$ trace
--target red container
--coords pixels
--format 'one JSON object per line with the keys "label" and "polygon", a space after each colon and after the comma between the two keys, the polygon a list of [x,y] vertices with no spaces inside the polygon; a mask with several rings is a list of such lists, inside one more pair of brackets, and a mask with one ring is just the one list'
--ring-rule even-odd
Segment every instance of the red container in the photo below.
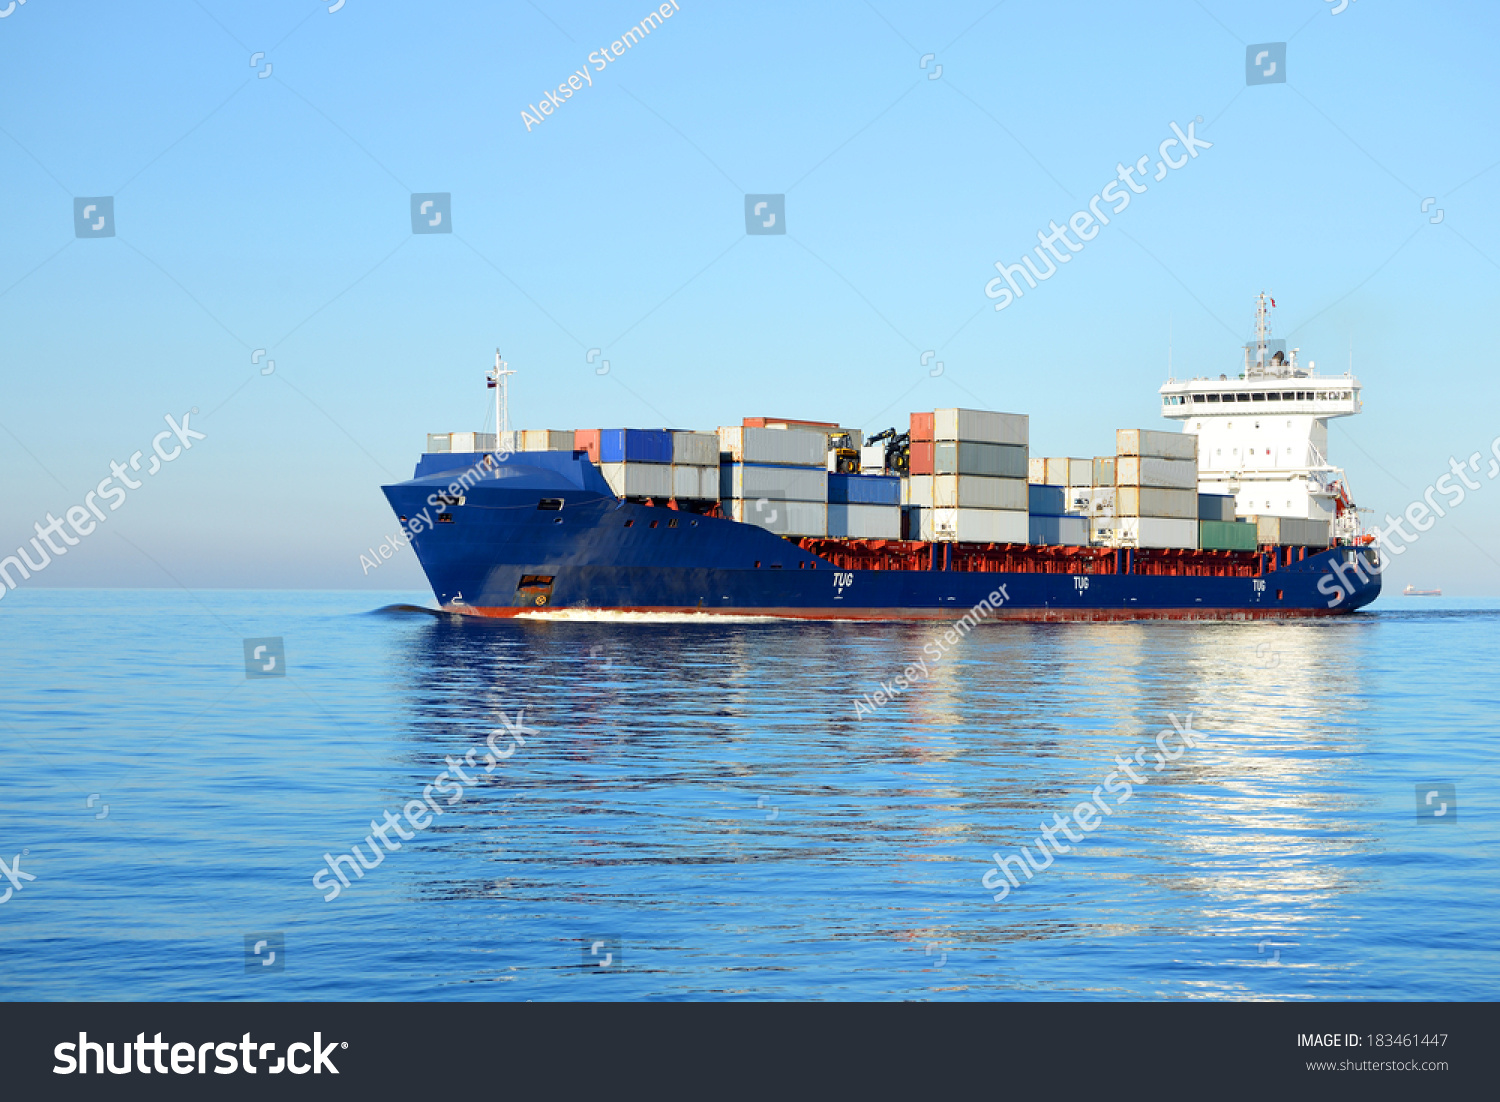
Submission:
{"label": "red container", "polygon": [[[912,412],[910,416],[910,438],[913,444],[919,441],[930,442],[934,440],[934,412]],[[931,449],[927,451],[929,458],[929,470],[922,473],[930,473]]]}
{"label": "red container", "polygon": [[[914,439],[910,442],[909,457],[909,474],[914,476],[919,475],[932,475],[934,471],[934,457],[935,443],[930,440],[921,441]],[[931,414],[927,414],[928,422],[928,430],[931,431]]]}
{"label": "red container", "polygon": [[840,427],[835,423],[830,423],[770,417],[744,417],[742,427],[749,427],[762,428],[770,426],[785,426],[789,428],[805,428],[834,429]]}
{"label": "red container", "polygon": [[574,437],[574,450],[586,450],[591,461],[596,465],[600,463],[599,452],[600,429],[576,430]]}

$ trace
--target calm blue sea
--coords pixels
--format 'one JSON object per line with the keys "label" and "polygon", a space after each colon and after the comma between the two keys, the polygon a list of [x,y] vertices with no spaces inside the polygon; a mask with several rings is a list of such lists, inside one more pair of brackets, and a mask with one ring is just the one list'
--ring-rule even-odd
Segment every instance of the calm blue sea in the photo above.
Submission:
{"label": "calm blue sea", "polygon": [[[0,997],[11,999],[403,1000],[756,999],[1500,999],[1500,831],[1497,827],[1500,608],[1386,599],[1376,612],[1328,622],[989,625],[974,632],[872,716],[855,705],[924,654],[932,625],[747,622],[462,622],[414,609],[428,594],[21,590],[0,605],[0,857],[32,877],[0,905]],[[994,858],[1035,843],[1040,824],[1074,812],[1126,757],[1145,747],[1143,783],[1079,842],[996,904],[982,882]],[[471,779],[458,803],[440,788],[411,837],[329,902],[313,882],[326,860],[366,841],[372,821],[421,799],[450,756]],[[1154,772],[1156,739],[1172,714],[1204,741]],[[247,678],[244,639],[282,638],[281,676]],[[485,739],[522,711],[530,733],[487,773]]]}

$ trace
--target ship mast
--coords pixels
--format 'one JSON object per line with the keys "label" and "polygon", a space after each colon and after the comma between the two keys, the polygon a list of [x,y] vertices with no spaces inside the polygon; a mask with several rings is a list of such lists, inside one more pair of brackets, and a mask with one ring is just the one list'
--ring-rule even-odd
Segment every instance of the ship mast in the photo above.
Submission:
{"label": "ship mast", "polygon": [[1263,372],[1267,366],[1266,361],[1267,338],[1269,330],[1267,319],[1267,296],[1265,292],[1261,292],[1257,298],[1256,321],[1256,364]]}
{"label": "ship mast", "polygon": [[503,436],[509,431],[508,420],[508,377],[515,373],[502,358],[498,347],[495,354],[495,363],[487,377],[490,388],[495,390],[495,398],[496,450],[505,450]]}

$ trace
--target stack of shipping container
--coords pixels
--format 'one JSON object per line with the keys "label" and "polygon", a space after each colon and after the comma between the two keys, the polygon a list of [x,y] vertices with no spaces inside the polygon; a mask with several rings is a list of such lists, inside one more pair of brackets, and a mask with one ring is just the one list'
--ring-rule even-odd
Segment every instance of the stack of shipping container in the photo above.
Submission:
{"label": "stack of shipping container", "polygon": [[1116,433],[1115,479],[1114,540],[1118,545],[1141,548],[1197,548],[1199,535],[1197,436],[1189,434],[1123,428]]}
{"label": "stack of shipping container", "polygon": [[[1090,543],[1135,548],[1252,551],[1264,545],[1327,547],[1331,539],[1330,521],[1270,516],[1237,519],[1233,495],[1199,494],[1196,435],[1124,428],[1116,433],[1116,455],[1087,458],[1029,458],[1029,421],[1025,415],[961,409],[911,413],[908,475],[885,474],[883,445],[861,448],[861,433],[829,423],[755,418],[714,433],[646,429],[564,430],[428,434],[428,453],[586,451],[616,495],[635,500],[698,502],[721,501],[721,515],[787,536],[1080,546]],[[832,471],[853,454],[864,469],[857,474]]]}
{"label": "stack of shipping container", "polygon": [[827,470],[828,435],[824,430],[799,428],[789,424],[784,428],[747,426],[721,427],[718,431],[718,448],[720,453],[719,490],[723,515],[738,521],[754,524],[781,535],[822,537],[828,535],[828,502],[829,478]]}
{"label": "stack of shipping container", "polygon": [[599,430],[580,430],[573,435],[572,448],[587,452],[617,496],[663,502],[670,500],[715,500],[718,496],[718,446],[715,434],[646,429],[603,429]]}
{"label": "stack of shipping container", "polygon": [[1198,497],[1199,539],[1198,548],[1205,550],[1254,551],[1257,547],[1257,536],[1256,525],[1252,522],[1236,521],[1235,497],[1231,495],[1200,493]]}
{"label": "stack of shipping container", "polygon": [[1090,525],[1088,517],[1068,512],[1067,505],[1070,491],[1068,487],[1043,483],[1034,483],[1028,486],[1029,507],[1028,542],[1035,545],[1086,546],[1090,543]]}
{"label": "stack of shipping container", "polygon": [[958,409],[911,414],[908,501],[918,521],[910,537],[928,541],[1025,544],[1029,536],[1028,464],[1029,422],[1027,415]]}
{"label": "stack of shipping container", "polygon": [[720,466],[719,441],[716,433],[672,431],[672,497],[680,501],[718,501],[720,490]]}
{"label": "stack of shipping container", "polygon": [[828,473],[827,478],[827,533],[829,537],[859,539],[899,539],[901,535],[901,480],[900,476],[878,473],[842,474]]}
{"label": "stack of shipping container", "polygon": [[670,499],[672,490],[672,438],[669,430],[635,429],[584,430],[582,444],[615,494],[621,497],[665,501]]}

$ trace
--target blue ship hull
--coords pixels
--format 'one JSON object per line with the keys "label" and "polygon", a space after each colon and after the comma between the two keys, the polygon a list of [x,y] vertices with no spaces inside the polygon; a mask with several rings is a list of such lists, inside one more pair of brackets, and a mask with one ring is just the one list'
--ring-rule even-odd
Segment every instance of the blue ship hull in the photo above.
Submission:
{"label": "blue ship hull", "polygon": [[1374,600],[1381,588],[1373,549],[1341,547],[1294,557],[1267,551],[1239,557],[1240,569],[1254,576],[1138,573],[1135,552],[1111,551],[1104,572],[1091,572],[973,571],[948,568],[959,559],[952,544],[900,546],[925,569],[845,569],[826,556],[837,541],[817,541],[821,555],[755,525],[618,500],[594,465],[581,453],[536,451],[498,460],[482,454],[424,454],[412,480],[382,488],[404,526],[440,605],[453,611],[499,616],[567,609],[758,615],[816,619],[960,619],[983,601],[987,618],[1042,620],[1173,619],[1249,619],[1350,613]]}

